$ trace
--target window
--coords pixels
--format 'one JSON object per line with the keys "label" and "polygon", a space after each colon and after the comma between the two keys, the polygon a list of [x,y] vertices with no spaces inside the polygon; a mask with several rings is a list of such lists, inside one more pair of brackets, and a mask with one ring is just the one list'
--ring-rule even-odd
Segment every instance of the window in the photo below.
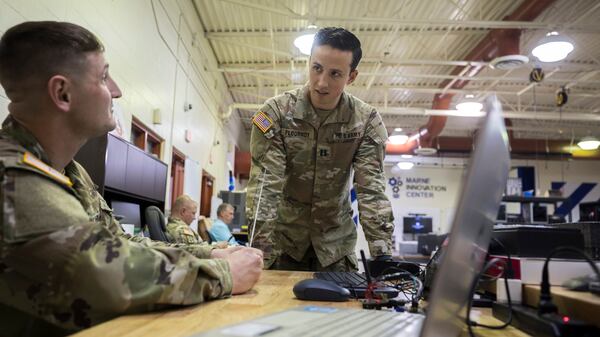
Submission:
{"label": "window", "polygon": [[154,131],[144,125],[141,121],[134,117],[133,116],[132,124],[130,140],[132,144],[141,149],[147,153],[155,156],[160,159],[163,139],[157,135]]}

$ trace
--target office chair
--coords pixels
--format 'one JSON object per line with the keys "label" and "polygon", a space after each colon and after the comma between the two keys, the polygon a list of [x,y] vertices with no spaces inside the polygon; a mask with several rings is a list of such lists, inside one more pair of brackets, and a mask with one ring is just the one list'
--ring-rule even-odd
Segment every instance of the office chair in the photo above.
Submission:
{"label": "office chair", "polygon": [[200,216],[197,223],[198,225],[198,233],[204,242],[212,243],[213,239],[209,231],[212,224],[211,225],[211,220],[203,216]]}
{"label": "office chair", "polygon": [[145,217],[151,239],[157,241],[170,242],[166,234],[166,223],[164,215],[158,207],[154,206],[150,206],[145,209]]}

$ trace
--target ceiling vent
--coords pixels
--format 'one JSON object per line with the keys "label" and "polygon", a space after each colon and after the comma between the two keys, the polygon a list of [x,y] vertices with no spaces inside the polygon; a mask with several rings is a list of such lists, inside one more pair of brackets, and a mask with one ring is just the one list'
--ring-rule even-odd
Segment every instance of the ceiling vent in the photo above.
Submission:
{"label": "ceiling vent", "polygon": [[492,60],[489,64],[491,68],[495,69],[506,70],[515,69],[520,67],[529,62],[528,56],[518,55],[509,55],[498,57]]}

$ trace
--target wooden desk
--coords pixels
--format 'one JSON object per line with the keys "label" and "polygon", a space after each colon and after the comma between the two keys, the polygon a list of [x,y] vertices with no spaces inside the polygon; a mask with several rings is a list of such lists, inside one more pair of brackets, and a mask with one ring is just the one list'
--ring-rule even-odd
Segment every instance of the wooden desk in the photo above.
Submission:
{"label": "wooden desk", "polygon": [[[314,302],[297,300],[293,294],[292,288],[295,283],[303,279],[311,277],[311,273],[303,272],[273,271],[265,271],[255,288],[247,294],[234,296],[227,299],[211,301],[203,304],[158,312],[145,314],[123,316],[104,323],[74,335],[80,337],[110,337],[114,336],[133,337],[188,336],[200,331],[204,331],[258,317],[285,309],[303,305],[317,305],[356,308],[362,307],[358,301],[338,302]],[[527,335],[511,327],[500,331],[476,328],[476,335],[481,336],[495,336],[522,337]],[[491,310],[482,310],[482,323],[493,324],[501,324],[491,316]],[[468,336],[466,329],[462,336]]]}
{"label": "wooden desk", "polygon": [[[600,328],[600,322],[597,318],[600,317],[600,297],[588,292],[579,292],[571,291],[565,288],[552,285],[551,290],[552,298],[560,313],[586,322],[594,325]],[[540,290],[540,286],[534,285],[523,285],[523,302],[528,305],[533,307],[537,307],[539,303]]]}

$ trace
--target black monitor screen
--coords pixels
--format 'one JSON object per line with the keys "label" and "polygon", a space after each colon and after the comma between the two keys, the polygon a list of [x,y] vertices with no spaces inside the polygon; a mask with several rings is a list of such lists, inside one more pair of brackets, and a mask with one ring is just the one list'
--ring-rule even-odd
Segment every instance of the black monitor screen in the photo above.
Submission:
{"label": "black monitor screen", "polygon": [[501,204],[498,211],[497,217],[497,221],[507,221],[506,206],[505,204]]}
{"label": "black monitor screen", "polygon": [[412,216],[408,217],[403,217],[403,225],[404,233],[432,233],[432,217]]}
{"label": "black monitor screen", "polygon": [[533,205],[533,222],[544,222],[544,223],[548,221],[547,207],[545,206],[537,205]]}
{"label": "black monitor screen", "polygon": [[141,220],[140,205],[135,203],[126,202],[120,201],[112,201],[111,206],[113,209],[113,213],[118,219],[118,215],[123,218],[118,221],[122,224],[133,224],[137,227],[141,227]]}

